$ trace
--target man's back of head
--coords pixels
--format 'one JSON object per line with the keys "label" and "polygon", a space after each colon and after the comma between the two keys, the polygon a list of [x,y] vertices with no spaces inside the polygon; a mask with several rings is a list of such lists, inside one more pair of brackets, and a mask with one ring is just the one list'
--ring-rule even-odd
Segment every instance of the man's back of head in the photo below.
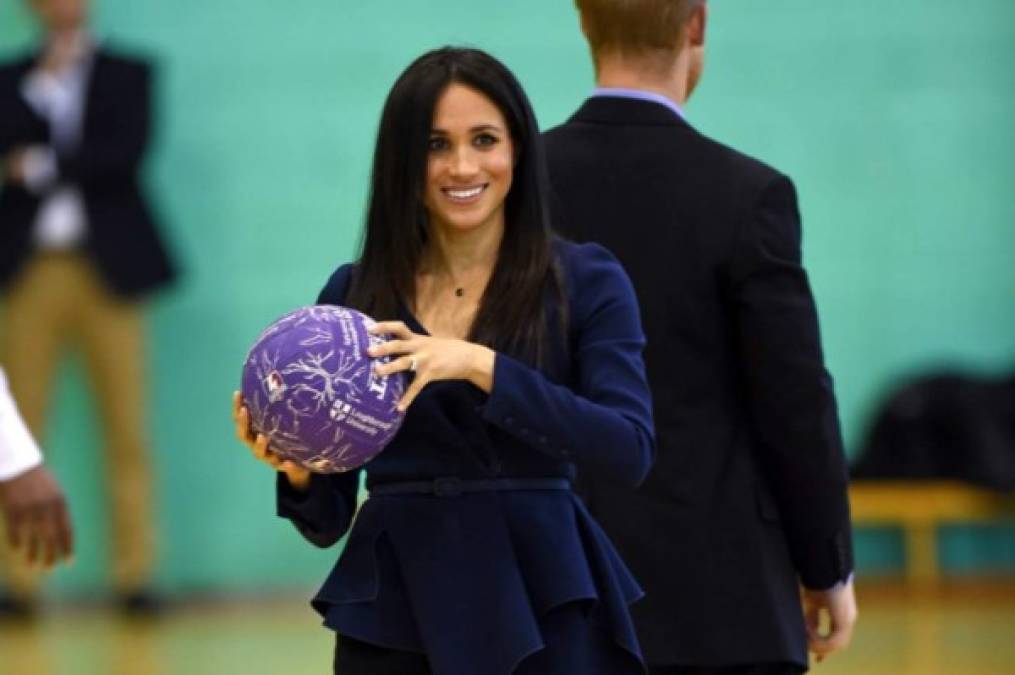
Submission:
{"label": "man's back of head", "polygon": [[608,87],[629,87],[656,90],[683,104],[698,82],[702,69],[706,11],[706,0],[574,0],[580,15],[582,30],[589,44],[596,70],[598,85]]}

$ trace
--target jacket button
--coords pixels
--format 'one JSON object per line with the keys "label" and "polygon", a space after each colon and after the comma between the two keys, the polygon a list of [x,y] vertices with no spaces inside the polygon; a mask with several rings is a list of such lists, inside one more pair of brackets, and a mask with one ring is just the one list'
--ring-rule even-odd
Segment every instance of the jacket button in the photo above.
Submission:
{"label": "jacket button", "polygon": [[545,446],[548,444],[548,440],[546,436],[539,436],[538,441],[539,444]]}
{"label": "jacket button", "polygon": [[509,426],[513,426],[515,421],[513,417],[509,416],[508,416],[504,418],[504,423]]}

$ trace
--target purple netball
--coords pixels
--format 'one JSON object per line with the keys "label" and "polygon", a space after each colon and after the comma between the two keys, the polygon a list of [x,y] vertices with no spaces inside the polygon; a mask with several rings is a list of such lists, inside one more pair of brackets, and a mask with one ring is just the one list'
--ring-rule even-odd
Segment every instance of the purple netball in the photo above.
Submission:
{"label": "purple netball", "polygon": [[379,454],[400,428],[403,416],[396,407],[405,390],[406,380],[402,372],[382,378],[375,375],[372,364],[389,360],[370,358],[366,352],[371,345],[383,343],[385,338],[371,335],[366,331],[376,322],[354,309],[331,305],[302,307],[281,317],[264,330],[248,353],[242,374],[242,391],[254,432],[268,435],[272,449],[278,454],[318,473],[344,472],[361,466]]}

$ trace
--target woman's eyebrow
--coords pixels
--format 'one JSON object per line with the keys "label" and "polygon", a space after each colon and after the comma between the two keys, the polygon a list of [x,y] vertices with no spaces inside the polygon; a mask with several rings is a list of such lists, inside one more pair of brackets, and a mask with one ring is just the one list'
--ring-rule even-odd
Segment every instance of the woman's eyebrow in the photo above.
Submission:
{"label": "woman's eyebrow", "polygon": [[[470,128],[469,133],[475,133],[483,131],[495,131],[503,133],[503,131],[499,126],[492,124],[482,124]],[[451,133],[441,128],[432,128],[430,133],[433,135],[448,135]]]}

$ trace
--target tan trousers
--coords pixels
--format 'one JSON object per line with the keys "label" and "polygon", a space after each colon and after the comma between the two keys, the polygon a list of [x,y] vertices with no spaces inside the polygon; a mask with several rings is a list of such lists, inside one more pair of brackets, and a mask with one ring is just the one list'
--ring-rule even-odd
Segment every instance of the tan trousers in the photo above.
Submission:
{"label": "tan trousers", "polygon": [[[62,355],[69,348],[80,350],[97,403],[104,434],[113,543],[112,570],[116,590],[126,592],[148,584],[154,561],[154,534],[152,481],[145,427],[144,325],[142,307],[138,302],[120,300],[108,290],[87,257],[73,252],[35,255],[2,298],[4,311],[0,323],[0,361],[6,370],[12,393],[29,428],[46,448],[43,436],[54,377]],[[38,574],[7,555],[8,586],[15,595],[30,596],[39,584]]]}

